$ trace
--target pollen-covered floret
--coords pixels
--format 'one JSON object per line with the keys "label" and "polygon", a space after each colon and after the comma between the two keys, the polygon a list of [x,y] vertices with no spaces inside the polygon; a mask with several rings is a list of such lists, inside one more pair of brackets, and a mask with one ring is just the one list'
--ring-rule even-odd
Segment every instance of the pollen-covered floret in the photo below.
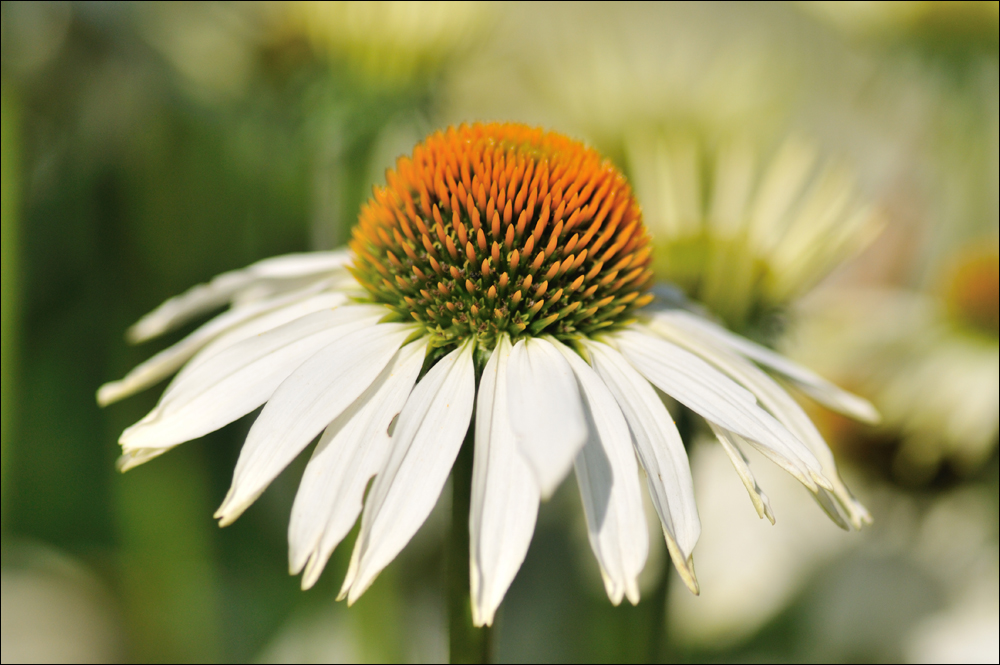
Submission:
{"label": "pollen-covered floret", "polygon": [[357,257],[352,272],[376,301],[388,305],[404,319],[418,321],[445,345],[474,335],[488,349],[504,331],[516,339],[523,334],[565,337],[590,334],[627,323],[630,311],[651,301],[650,245],[639,207],[623,175],[594,150],[561,135],[518,124],[467,124],[433,134],[387,172],[387,187],[374,187],[374,196],[363,208],[350,245]]}

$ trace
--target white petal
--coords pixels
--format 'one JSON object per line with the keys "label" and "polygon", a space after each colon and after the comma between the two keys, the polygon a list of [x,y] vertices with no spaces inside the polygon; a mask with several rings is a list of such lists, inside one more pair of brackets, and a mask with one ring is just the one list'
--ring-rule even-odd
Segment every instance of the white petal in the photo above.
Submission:
{"label": "white petal", "polygon": [[293,505],[289,527],[289,557],[291,574],[297,574],[305,568],[302,584],[304,589],[310,588],[317,580],[332,552],[351,529],[362,509],[364,492],[370,479],[384,467],[390,448],[389,424],[402,408],[415,383],[423,363],[428,338],[421,338],[399,350],[374,383],[343,413],[326,428],[305,470]]}
{"label": "white petal", "polygon": [[696,506],[688,457],[673,421],[657,394],[650,385],[617,351],[602,343],[584,341],[584,345],[590,356],[591,363],[614,397],[629,425],[638,457],[647,474],[647,481],[653,503],[661,522],[671,557],[681,577],[694,593],[698,593],[691,554],[701,532],[701,528]]}
{"label": "white petal", "polygon": [[253,503],[276,476],[329,424],[340,415],[371,386],[412,331],[412,326],[395,323],[386,323],[359,330],[329,344],[304,361],[276,390],[251,428],[236,466],[231,487],[222,505],[215,514],[222,526],[232,523],[249,505]]}
{"label": "white petal", "polygon": [[766,517],[774,525],[775,519],[768,497],[759,486],[749,467],[749,463],[739,446],[741,437],[712,423],[709,423],[747,490],[758,516],[762,518]]}
{"label": "white petal", "polygon": [[545,339],[522,339],[515,344],[510,355],[507,384],[510,421],[520,451],[535,474],[543,498],[549,498],[569,471],[576,455],[586,442],[587,430],[580,393],[571,368],[559,352]]}
{"label": "white petal", "polygon": [[361,528],[341,595],[346,595],[352,604],[370,585],[385,566],[389,564],[419,528],[434,507],[468,430],[475,399],[474,343],[470,340],[438,361],[416,386],[404,406],[393,432],[391,453],[384,469],[375,479],[363,512]]}
{"label": "white petal", "polygon": [[186,374],[193,372],[199,365],[228,348],[244,340],[257,336],[318,311],[326,309],[333,309],[347,303],[349,299],[345,294],[337,292],[324,292],[306,299],[261,315],[220,335],[202,348],[181,370],[164,391],[165,395],[171,392]]}
{"label": "white petal", "polygon": [[633,605],[639,602],[638,576],[645,565],[648,553],[648,532],[632,438],[626,421],[614,397],[594,370],[571,349],[554,341],[555,345],[570,364],[581,388],[588,418],[588,441],[575,460],[576,473],[587,521],[590,544],[600,565],[607,592],[613,604],[618,605],[625,595]]}
{"label": "white petal", "polygon": [[173,448],[172,447],[154,448],[138,448],[123,453],[116,461],[116,468],[123,473],[167,452]]}
{"label": "white petal", "polygon": [[344,306],[314,313],[232,346],[178,379],[153,411],[122,434],[120,442],[124,449],[167,447],[198,437],[221,427],[253,410],[270,398],[276,388],[307,358],[324,346],[356,330],[373,326],[385,312],[384,308],[376,306]]}
{"label": "white petal", "polygon": [[127,337],[134,343],[142,342],[162,334],[197,316],[226,304],[239,291],[246,288],[256,281],[269,278],[276,279],[299,278],[314,274],[319,274],[344,266],[350,258],[349,252],[342,251],[295,254],[266,259],[243,269],[220,274],[206,284],[200,284],[177,296],[170,298],[153,311],[143,317],[128,330]]}
{"label": "white petal", "polygon": [[866,400],[841,389],[810,370],[772,351],[692,313],[681,310],[657,311],[652,317],[714,340],[789,379],[800,389],[815,400],[831,409],[861,421],[874,424],[880,422],[880,416],[872,404]]}
{"label": "white petal", "polygon": [[[749,361],[736,354],[711,337],[694,334],[685,329],[660,320],[651,324],[651,328],[658,333],[698,354],[753,392],[763,407],[767,409],[794,435],[804,444],[821,465],[822,474],[831,484],[833,494],[844,509],[851,524],[858,528],[871,521],[870,514],[853,496],[840,478],[832,452],[811,420],[794,399],[776,382]],[[846,528],[843,518],[822,487],[813,492],[821,506],[837,523]]]}
{"label": "white petal", "polygon": [[507,369],[511,350],[510,338],[503,334],[492,354],[481,377],[477,401],[475,441],[471,504],[469,520],[470,544],[470,580],[473,620],[475,626],[492,625],[496,610],[525,558],[533,533],[540,499],[540,493],[532,471],[518,450],[508,415]]}
{"label": "white petal", "polygon": [[[211,342],[233,329],[239,329],[243,335],[237,341],[264,331],[247,323],[277,309],[290,316],[280,323],[271,323],[265,330],[318,310],[337,306],[345,302],[347,297],[339,292],[316,295],[317,287],[324,285],[320,282],[316,287],[234,308],[214,318],[177,343],[158,353],[129,372],[123,379],[105,384],[98,390],[97,399],[100,406],[105,406],[150,387],[178,370],[193,356]],[[236,341],[230,339],[230,345]]]}
{"label": "white petal", "polygon": [[248,267],[247,270],[260,279],[266,278],[285,279],[296,278],[328,272],[344,266],[351,260],[351,253],[347,250],[342,249],[331,251],[296,253],[266,258]]}
{"label": "white petal", "polygon": [[820,464],[804,445],[772,416],[757,405],[755,397],[702,359],[641,329],[626,329],[613,336],[627,359],[651,382],[661,390],[708,420],[757,444],[763,453],[794,475],[814,492],[818,485],[831,487],[829,481],[822,476]]}

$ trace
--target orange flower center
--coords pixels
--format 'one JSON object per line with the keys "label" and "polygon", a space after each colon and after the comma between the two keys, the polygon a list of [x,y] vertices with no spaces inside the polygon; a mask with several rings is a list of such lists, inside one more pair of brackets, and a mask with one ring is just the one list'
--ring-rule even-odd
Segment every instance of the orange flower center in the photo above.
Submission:
{"label": "orange flower center", "polygon": [[564,338],[588,334],[626,323],[630,311],[649,302],[651,247],[638,205],[623,175],[593,149],[559,134],[512,123],[464,125],[433,134],[386,173],[387,187],[374,187],[373,197],[364,205],[350,245],[356,256],[353,272],[375,301],[386,304],[407,320],[416,320],[447,344],[475,335],[488,349],[504,331],[512,336],[552,334]]}

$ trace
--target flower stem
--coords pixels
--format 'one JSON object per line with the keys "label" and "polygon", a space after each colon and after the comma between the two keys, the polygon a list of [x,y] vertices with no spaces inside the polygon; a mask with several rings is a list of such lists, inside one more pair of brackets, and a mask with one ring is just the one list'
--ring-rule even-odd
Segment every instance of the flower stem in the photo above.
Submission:
{"label": "flower stem", "polygon": [[447,551],[447,583],[450,647],[450,663],[487,663],[491,661],[492,643],[492,627],[477,628],[473,626],[471,609],[469,559],[469,516],[471,497],[474,439],[474,430],[471,426],[453,469],[452,478],[452,519]]}

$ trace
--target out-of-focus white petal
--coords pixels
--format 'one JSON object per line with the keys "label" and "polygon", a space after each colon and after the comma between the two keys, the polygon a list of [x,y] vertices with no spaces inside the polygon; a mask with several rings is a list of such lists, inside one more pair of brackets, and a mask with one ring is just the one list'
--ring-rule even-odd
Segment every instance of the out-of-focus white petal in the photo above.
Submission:
{"label": "out-of-focus white petal", "polygon": [[571,368],[559,352],[545,339],[522,339],[515,344],[511,352],[507,375],[508,404],[511,425],[520,450],[536,477],[543,498],[549,498],[569,471],[575,457],[586,441],[587,428],[578,386]]}
{"label": "out-of-focus white petal", "polygon": [[854,528],[859,529],[866,523],[871,523],[870,513],[855,498],[840,478],[833,455],[822,436],[807,415],[793,398],[779,385],[765,373],[748,361],[720,343],[713,337],[695,334],[684,328],[675,326],[664,320],[656,320],[651,325],[651,329],[668,339],[687,348],[707,360],[754,393],[763,407],[767,409],[794,435],[805,445],[821,464],[823,476],[831,482],[834,501],[822,487],[814,493],[822,508],[842,527],[849,528],[836,506],[838,502],[847,514],[847,519]]}
{"label": "out-of-focus white petal", "polygon": [[381,571],[403,548],[433,509],[460,449],[471,419],[475,399],[474,342],[469,340],[437,362],[416,386],[404,406],[394,430],[390,455],[384,468],[376,477],[363,511],[361,527],[340,597],[352,604],[367,589]]}
{"label": "out-of-focus white petal", "polygon": [[402,408],[416,381],[423,362],[428,338],[422,338],[401,348],[372,385],[346,410],[326,428],[304,472],[293,504],[289,528],[289,561],[291,574],[297,574],[305,568],[302,583],[303,590],[314,586],[333,551],[353,526],[362,509],[364,492],[370,479],[382,469],[390,449],[389,424]]}
{"label": "out-of-focus white petal", "polygon": [[[321,309],[336,307],[346,302],[347,297],[340,293],[315,294],[324,285],[320,283],[313,287],[232,309],[211,320],[177,343],[158,353],[129,372],[123,379],[104,384],[97,392],[98,404],[105,406],[150,387],[178,370],[193,356],[214,340],[223,335],[228,337],[229,345],[245,338]],[[249,323],[267,313],[278,314],[282,321],[273,323],[273,317],[268,317],[267,327],[261,330]],[[239,335],[225,335],[238,329]]]}
{"label": "out-of-focus white petal", "polygon": [[222,306],[229,302],[237,292],[262,279],[282,279],[299,278],[330,271],[344,266],[350,259],[350,254],[345,249],[332,252],[316,252],[286,255],[263,260],[243,269],[220,274],[207,283],[198,285],[179,295],[171,298],[143,317],[127,331],[127,338],[134,343],[138,343],[163,334],[195,317]]}
{"label": "out-of-focus white petal", "polygon": [[384,308],[377,306],[343,306],[338,308],[319,311],[237,344],[216,355],[176,381],[153,411],[122,434],[120,442],[125,452],[138,448],[169,447],[211,432],[248,413],[269,399],[277,387],[307,358],[326,345],[356,330],[373,326],[385,312]]}
{"label": "out-of-focus white petal", "polygon": [[822,476],[822,467],[813,454],[775,418],[757,405],[754,396],[702,359],[642,329],[626,329],[613,336],[625,357],[651,382],[661,390],[708,420],[755,443],[762,452],[791,473],[813,491],[819,486],[831,488],[830,481]]}
{"label": "out-of-focus white petal", "polygon": [[876,424],[881,420],[874,406],[867,400],[843,390],[806,368],[764,347],[733,333],[718,325],[694,314],[680,309],[654,312],[653,317],[695,334],[705,336],[785,377],[813,399],[833,410],[867,423]]}
{"label": "out-of-focus white petal", "polygon": [[603,380],[619,405],[632,433],[636,451],[645,470],[653,504],[659,516],[671,557],[680,575],[692,592],[699,593],[691,554],[700,534],[701,528],[696,506],[688,458],[679,434],[669,413],[647,380],[634,369],[620,353],[605,344],[584,340],[584,347],[590,355],[591,364]]}
{"label": "out-of-focus white petal", "polygon": [[600,566],[607,593],[613,604],[618,605],[624,596],[634,605],[639,601],[638,576],[645,564],[648,553],[648,533],[632,439],[627,423],[614,397],[594,370],[572,350],[558,342],[552,342],[568,361],[580,385],[588,418],[589,439],[575,460],[575,469],[587,520],[590,543]]}
{"label": "out-of-focus white petal", "polygon": [[474,626],[492,625],[496,610],[524,560],[534,530],[540,496],[534,474],[520,453],[510,423],[508,411],[507,370],[512,347],[508,336],[502,335],[485,368],[480,383],[477,401],[474,460],[472,482],[471,508],[469,518],[470,548],[470,585]]}
{"label": "out-of-focus white petal", "polygon": [[307,359],[277,388],[250,430],[236,466],[231,487],[215,516],[222,526],[232,523],[247,507],[253,503],[270,483],[324,428],[340,415],[372,385],[412,331],[412,326],[395,323],[385,323],[357,331],[329,344]]}
{"label": "out-of-focus white petal", "polygon": [[292,279],[332,271],[347,265],[351,259],[350,250],[340,249],[331,251],[295,253],[267,258],[253,264],[245,269],[259,279]]}
{"label": "out-of-focus white petal", "polygon": [[759,486],[749,467],[749,462],[738,445],[741,437],[712,423],[709,423],[738,474],[750,497],[758,516],[762,518],[766,517],[774,525],[775,519],[768,497]]}

